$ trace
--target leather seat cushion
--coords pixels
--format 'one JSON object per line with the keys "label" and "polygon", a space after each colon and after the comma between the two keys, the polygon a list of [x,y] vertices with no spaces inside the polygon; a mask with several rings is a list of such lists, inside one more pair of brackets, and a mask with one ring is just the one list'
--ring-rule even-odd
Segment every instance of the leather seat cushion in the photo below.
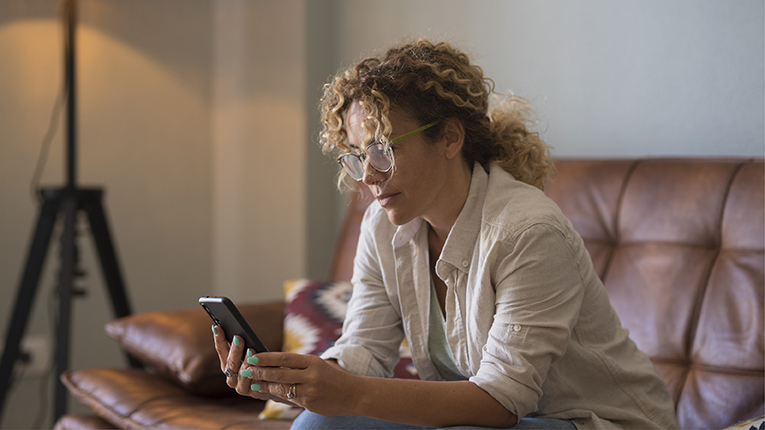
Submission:
{"label": "leather seat cushion", "polygon": [[171,382],[145,371],[137,369],[120,369],[97,368],[84,370],[66,372],[60,377],[69,390],[79,401],[88,406],[102,418],[118,428],[193,428],[200,429],[289,428],[290,421],[259,420],[258,416],[265,402],[245,397],[236,396],[217,399],[193,395]]}

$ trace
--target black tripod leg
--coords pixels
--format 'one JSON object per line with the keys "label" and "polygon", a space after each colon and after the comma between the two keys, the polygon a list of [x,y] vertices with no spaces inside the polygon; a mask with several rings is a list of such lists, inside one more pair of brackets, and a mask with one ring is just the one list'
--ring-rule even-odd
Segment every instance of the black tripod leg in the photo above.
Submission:
{"label": "black tripod leg", "polygon": [[[62,202],[62,207],[64,214],[64,227],[61,242],[61,268],[59,284],[57,341],[56,358],[56,375],[60,375],[69,368],[69,356],[71,313],[71,304],[74,285],[73,285],[77,260],[75,239],[76,235],[76,225],[79,206],[76,194],[72,193],[65,196]],[[53,423],[66,413],[67,405],[67,390],[59,378],[56,382]]]}
{"label": "black tripod leg", "polygon": [[[88,194],[84,201],[84,208],[87,214],[109,292],[114,312],[116,317],[123,317],[131,314],[131,310],[124,285],[115,250],[111,237],[101,199],[102,192]],[[142,368],[142,363],[127,353],[128,360],[132,368]]]}
{"label": "black tripod leg", "polygon": [[24,333],[50,242],[60,203],[59,198],[46,198],[42,204],[36,227],[28,254],[25,266],[12,315],[5,339],[5,346],[0,364],[0,419],[4,408],[7,393],[10,387],[13,369],[19,353],[20,343]]}

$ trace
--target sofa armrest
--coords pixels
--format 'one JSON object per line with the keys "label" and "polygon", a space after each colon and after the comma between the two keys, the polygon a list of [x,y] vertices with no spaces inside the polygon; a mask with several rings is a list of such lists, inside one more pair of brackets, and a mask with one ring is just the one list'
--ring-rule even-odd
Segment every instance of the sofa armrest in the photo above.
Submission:
{"label": "sofa armrest", "polygon": [[[143,313],[117,319],[106,324],[106,332],[121,345],[123,349],[159,374],[174,381],[191,393],[208,396],[233,395],[233,391],[226,385],[214,347],[211,330],[212,323],[208,315],[201,307],[180,311]],[[284,313],[284,303],[280,302],[271,303],[246,304],[238,305],[242,314],[254,329],[269,350],[281,350]]]}

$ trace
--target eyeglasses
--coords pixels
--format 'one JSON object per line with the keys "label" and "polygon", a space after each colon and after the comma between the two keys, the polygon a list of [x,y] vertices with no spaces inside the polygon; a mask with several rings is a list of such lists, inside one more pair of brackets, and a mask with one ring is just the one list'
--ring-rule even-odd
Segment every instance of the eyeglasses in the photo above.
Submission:
{"label": "eyeglasses", "polygon": [[360,181],[364,178],[365,162],[377,171],[381,173],[385,173],[391,170],[395,164],[394,158],[391,145],[412,136],[438,124],[441,120],[438,120],[420,127],[397,137],[391,140],[389,144],[377,141],[370,144],[366,147],[366,152],[357,153],[349,152],[338,157],[338,161],[346,173],[355,181]]}

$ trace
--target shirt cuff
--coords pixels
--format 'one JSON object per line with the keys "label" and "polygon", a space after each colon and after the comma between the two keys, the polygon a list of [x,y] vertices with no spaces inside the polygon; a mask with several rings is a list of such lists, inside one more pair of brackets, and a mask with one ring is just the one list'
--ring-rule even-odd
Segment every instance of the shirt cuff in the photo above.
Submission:
{"label": "shirt cuff", "polygon": [[[481,368],[478,374],[468,379],[493,397],[497,401],[510,412],[516,415],[519,420],[538,409],[538,404],[539,394],[534,390],[524,385],[502,373]],[[512,396],[507,395],[512,392]]]}

